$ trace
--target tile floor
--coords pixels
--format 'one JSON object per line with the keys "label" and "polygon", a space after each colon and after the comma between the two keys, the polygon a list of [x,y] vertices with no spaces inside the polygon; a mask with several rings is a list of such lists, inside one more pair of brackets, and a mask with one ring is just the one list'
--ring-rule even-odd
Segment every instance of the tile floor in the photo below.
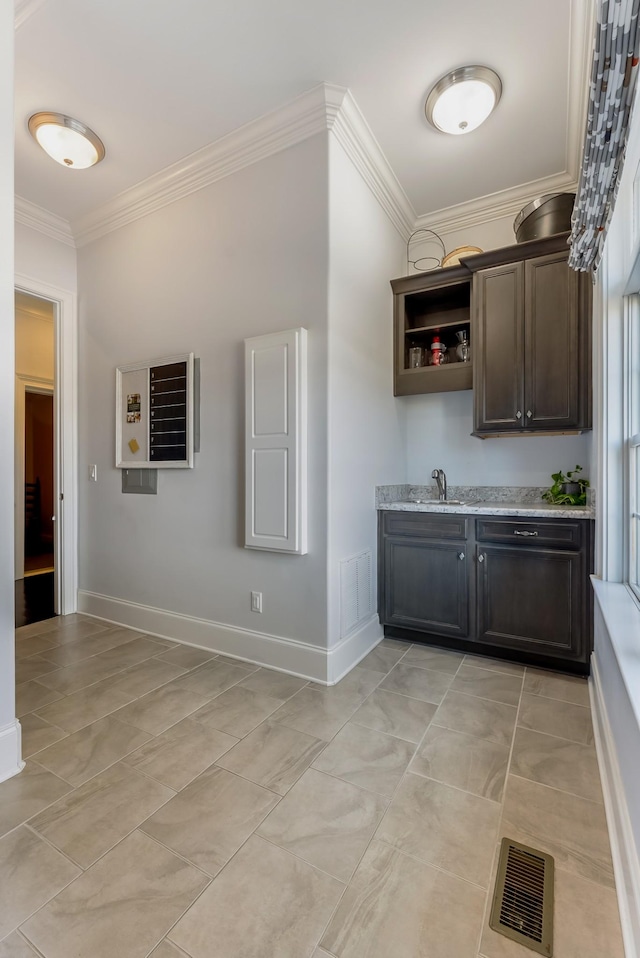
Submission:
{"label": "tile floor", "polygon": [[17,632],[18,705],[27,766],[20,775],[0,785],[0,958],[186,958],[525,958],[533,953],[488,930],[487,911],[499,839],[503,834],[552,853],[556,863],[555,958],[623,958],[608,838],[594,748],[586,682],[502,662],[386,640],[333,689],[79,616],[31,624]]}

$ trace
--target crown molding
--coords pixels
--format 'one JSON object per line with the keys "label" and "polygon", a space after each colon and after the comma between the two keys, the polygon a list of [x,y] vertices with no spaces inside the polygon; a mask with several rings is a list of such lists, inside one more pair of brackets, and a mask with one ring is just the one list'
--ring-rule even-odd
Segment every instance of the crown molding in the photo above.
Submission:
{"label": "crown molding", "polygon": [[349,91],[333,84],[322,83],[276,110],[249,123],[123,192],[104,205],[70,223],[77,246],[83,246],[113,231],[212,184],[221,179],[322,132],[332,131],[343,146],[389,217],[406,239],[411,231],[415,212]]}
{"label": "crown molding", "polygon": [[73,247],[76,245],[69,222],[63,218],[42,208],[20,196],[15,195],[15,221],[46,235],[57,241]]}
{"label": "crown molding", "polygon": [[329,114],[329,129],[336,137],[362,177],[402,237],[406,241],[415,227],[416,212],[365,119],[350,91],[326,84],[327,89],[338,91],[341,95],[339,108]]}
{"label": "crown molding", "polygon": [[543,194],[548,193],[574,191],[577,184],[575,178],[565,172],[543,178],[505,190],[483,196],[470,201],[436,211],[418,217],[414,228],[432,229],[439,233],[446,233],[482,225],[509,216],[515,217],[524,205]]}
{"label": "crown molding", "polygon": [[327,130],[327,84],[319,85],[280,108],[245,125],[126,190],[95,210],[73,221],[71,225],[78,246],[86,245],[94,240],[210,185],[221,179],[317,134]]}
{"label": "crown molding", "polygon": [[568,73],[568,103],[567,120],[566,171],[578,182],[585,134],[596,20],[596,4],[590,0],[571,0],[570,17],[570,43]]}
{"label": "crown molding", "polygon": [[19,29],[47,0],[15,0],[15,30]]}

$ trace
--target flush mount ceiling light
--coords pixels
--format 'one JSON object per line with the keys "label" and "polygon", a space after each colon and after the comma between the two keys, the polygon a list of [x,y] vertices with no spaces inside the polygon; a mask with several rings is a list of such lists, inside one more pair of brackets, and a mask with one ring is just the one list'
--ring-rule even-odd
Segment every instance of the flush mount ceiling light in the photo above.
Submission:
{"label": "flush mount ceiling light", "polygon": [[457,135],[468,133],[480,126],[489,116],[499,101],[502,93],[502,84],[499,76],[491,69],[484,66],[474,65],[459,68],[451,71],[438,80],[428,95],[425,105],[425,111],[428,121],[439,130],[446,133]]}
{"label": "flush mount ceiling light", "polygon": [[94,165],[105,157],[105,149],[103,143],[93,131],[78,120],[62,114],[50,112],[40,112],[31,116],[28,122],[29,131],[45,152],[57,162],[64,166],[75,169],[84,169]]}

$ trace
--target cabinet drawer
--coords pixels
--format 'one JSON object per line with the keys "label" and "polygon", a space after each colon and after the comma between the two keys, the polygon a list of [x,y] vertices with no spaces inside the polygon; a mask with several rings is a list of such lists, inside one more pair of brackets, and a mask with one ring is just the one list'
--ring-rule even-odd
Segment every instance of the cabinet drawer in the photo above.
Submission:
{"label": "cabinet drawer", "polygon": [[582,547],[585,524],[585,520],[545,520],[520,518],[500,519],[478,518],[476,525],[476,535],[479,542],[511,543],[520,545],[541,546],[553,546],[561,548],[578,550]]}
{"label": "cabinet drawer", "polygon": [[420,537],[444,539],[467,539],[467,519],[462,516],[445,514],[427,513],[399,512],[384,511],[383,516],[383,530],[385,535],[419,536]]}

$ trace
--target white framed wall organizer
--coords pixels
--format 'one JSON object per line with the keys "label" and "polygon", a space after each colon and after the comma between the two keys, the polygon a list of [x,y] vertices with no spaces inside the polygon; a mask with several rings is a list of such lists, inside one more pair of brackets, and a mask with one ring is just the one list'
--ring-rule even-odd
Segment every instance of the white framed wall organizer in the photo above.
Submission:
{"label": "white framed wall organizer", "polygon": [[307,329],[301,328],[245,339],[245,547],[300,555],[307,554]]}
{"label": "white framed wall organizer", "polygon": [[116,371],[116,468],[192,468],[194,461],[194,353],[189,353],[151,361],[120,366]]}

